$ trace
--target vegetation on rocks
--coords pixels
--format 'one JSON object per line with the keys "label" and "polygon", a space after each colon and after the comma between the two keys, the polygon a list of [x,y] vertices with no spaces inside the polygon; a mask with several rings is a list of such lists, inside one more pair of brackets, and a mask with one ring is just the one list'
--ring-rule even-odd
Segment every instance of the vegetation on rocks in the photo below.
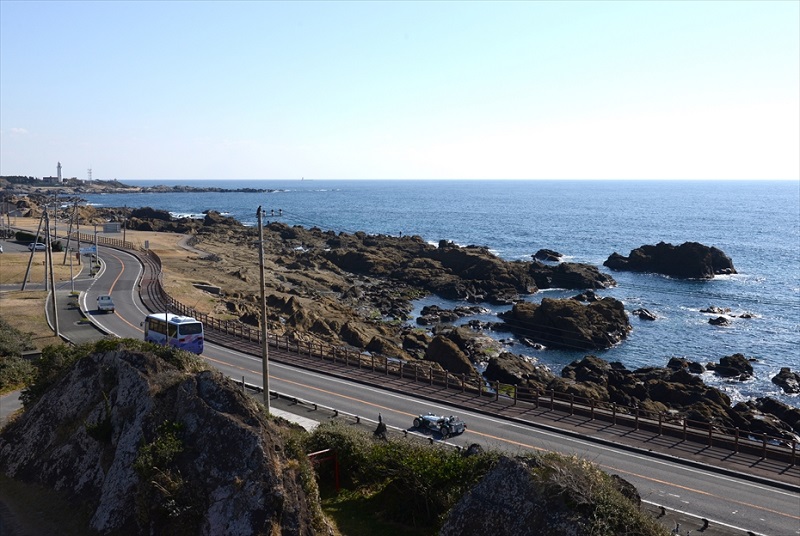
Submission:
{"label": "vegetation on rocks", "polygon": [[117,534],[217,534],[242,535],[275,533],[304,535],[328,534],[306,458],[288,458],[284,437],[290,426],[266,416],[261,406],[191,353],[129,340],[106,341],[77,348],[48,349],[33,384],[25,392],[26,411],[0,433],[0,470],[9,478],[60,492],[67,501],[88,513],[89,524],[82,533]]}
{"label": "vegetation on rocks", "polygon": [[[330,483],[334,468],[323,463],[314,472],[307,453],[331,448],[336,454],[345,490],[334,499],[368,505],[359,515],[375,534],[375,527],[402,527],[395,534],[478,534],[474,520],[465,526],[466,514],[452,514],[465,509],[501,528],[517,516],[507,508],[496,509],[491,500],[508,502],[506,482],[519,477],[532,485],[510,507],[512,511],[530,503],[549,515],[527,519],[538,532],[550,534],[618,534],[621,528],[636,526],[640,535],[658,535],[657,524],[639,512],[635,490],[583,461],[549,454],[511,458],[473,446],[463,451],[403,437],[379,440],[337,420],[321,425],[310,435],[278,419],[267,417],[258,401],[247,396],[218,373],[208,370],[193,354],[130,340],[104,341],[76,348],[54,347],[45,351],[34,382],[26,392],[26,412],[0,433],[0,470],[6,477],[57,492],[64,501],[80,507],[81,519],[89,519],[84,532],[103,534],[288,534],[307,535],[340,533],[322,512],[317,482]],[[482,505],[463,505],[478,493]],[[581,530],[558,532],[564,523]]]}
{"label": "vegetation on rocks", "polygon": [[[634,534],[645,536],[666,534],[666,530],[653,518],[639,509],[640,500],[633,486],[604,472],[588,461],[551,453],[537,454],[508,458],[495,451],[485,451],[474,447],[463,451],[442,447],[435,447],[408,439],[375,440],[372,436],[346,425],[331,421],[321,426],[307,438],[307,450],[331,449],[337,453],[344,487],[343,495],[368,507],[368,514],[376,522],[391,522],[416,527],[418,534],[469,535],[501,534],[602,535]],[[321,471],[320,479],[331,480],[332,474]]]}
{"label": "vegetation on rocks", "polygon": [[0,316],[0,394],[19,388],[31,382],[35,374],[35,367],[31,362],[22,358],[23,351],[34,349],[30,336],[23,333],[9,325],[4,319]]}

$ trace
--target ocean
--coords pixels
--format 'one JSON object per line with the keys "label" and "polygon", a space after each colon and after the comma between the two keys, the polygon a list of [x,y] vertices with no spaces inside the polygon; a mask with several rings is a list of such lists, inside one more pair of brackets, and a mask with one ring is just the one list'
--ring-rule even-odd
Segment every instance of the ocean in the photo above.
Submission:
{"label": "ocean", "polygon": [[[265,209],[266,220],[336,231],[418,235],[432,244],[444,239],[463,245],[483,245],[505,260],[529,259],[538,249],[547,248],[563,253],[565,260],[593,264],[614,277],[619,285],[597,293],[622,300],[629,312],[642,306],[658,316],[654,323],[631,316],[632,331],[622,344],[593,354],[609,361],[619,361],[630,369],[648,366],[664,366],[672,356],[705,363],[739,352],[754,360],[755,378],[745,382],[722,380],[706,372],[704,381],[727,392],[735,402],[767,395],[800,408],[800,395],[785,395],[770,379],[784,366],[800,373],[800,183],[792,181],[326,181],[301,180],[287,181],[131,181],[125,183],[142,186],[160,184],[206,187],[271,189],[266,193],[110,194],[85,195],[86,202],[100,206],[150,207],[196,217],[209,208],[232,216],[247,225],[255,225],[258,205]],[[731,258],[738,274],[701,281],[677,280],[654,274],[612,272],[601,265],[613,251],[627,256],[636,247],[663,241],[677,245],[690,240],[719,248]],[[533,356],[558,373],[564,365],[586,355],[586,351],[536,350],[515,343],[509,351]],[[713,315],[699,312],[710,306],[731,309],[731,325],[719,328],[707,322]],[[545,297],[569,297],[576,291],[548,290],[526,297],[533,302]],[[415,317],[424,305],[435,303],[449,308],[457,304],[429,296],[416,304]],[[505,307],[492,307],[482,320],[492,321]],[[512,339],[511,333],[496,333],[497,338]],[[738,318],[743,313],[750,313],[753,318]]]}

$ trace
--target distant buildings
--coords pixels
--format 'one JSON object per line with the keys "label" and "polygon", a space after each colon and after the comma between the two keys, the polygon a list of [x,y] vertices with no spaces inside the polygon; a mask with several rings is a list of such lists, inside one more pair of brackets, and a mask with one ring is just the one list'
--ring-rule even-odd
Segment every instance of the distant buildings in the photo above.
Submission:
{"label": "distant buildings", "polygon": [[47,184],[60,184],[62,181],[62,166],[60,162],[58,162],[57,167],[57,176],[55,177],[49,176],[51,177],[43,177],[43,182]]}

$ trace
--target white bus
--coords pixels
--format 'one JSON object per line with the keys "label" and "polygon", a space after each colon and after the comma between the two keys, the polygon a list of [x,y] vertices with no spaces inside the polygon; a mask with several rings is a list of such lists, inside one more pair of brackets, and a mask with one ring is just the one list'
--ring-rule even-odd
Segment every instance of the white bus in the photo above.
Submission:
{"label": "white bus", "polygon": [[203,324],[194,318],[167,313],[148,314],[144,322],[144,340],[150,342],[161,345],[167,345],[187,350],[199,354],[203,353],[204,339]]}

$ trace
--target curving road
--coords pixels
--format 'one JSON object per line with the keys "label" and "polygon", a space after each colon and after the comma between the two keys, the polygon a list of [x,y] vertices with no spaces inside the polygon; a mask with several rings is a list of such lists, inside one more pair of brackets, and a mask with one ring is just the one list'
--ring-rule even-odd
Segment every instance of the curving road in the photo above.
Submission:
{"label": "curving road", "polygon": [[[547,450],[576,455],[595,462],[608,472],[619,475],[634,484],[645,501],[711,521],[706,534],[757,534],[777,536],[800,535],[800,479],[795,480],[796,468],[789,469],[789,484],[778,485],[766,479],[732,473],[722,473],[701,465],[670,457],[648,455],[646,448],[637,450],[562,433],[541,424],[510,420],[441,403],[432,403],[407,394],[330,376],[318,372],[270,362],[270,389],[377,421],[378,413],[389,426],[408,428],[415,415],[429,411],[460,415],[470,426],[464,434],[450,441],[460,445],[475,443],[512,452]],[[137,286],[142,267],[135,257],[121,250],[100,248],[105,267],[83,295],[82,308],[100,328],[119,337],[141,338],[143,334],[140,324],[147,312],[139,297]],[[225,375],[261,386],[261,358],[207,343],[203,357]],[[117,308],[116,314],[103,314],[94,309],[96,295],[111,293]],[[699,525],[686,529],[699,530]]]}

